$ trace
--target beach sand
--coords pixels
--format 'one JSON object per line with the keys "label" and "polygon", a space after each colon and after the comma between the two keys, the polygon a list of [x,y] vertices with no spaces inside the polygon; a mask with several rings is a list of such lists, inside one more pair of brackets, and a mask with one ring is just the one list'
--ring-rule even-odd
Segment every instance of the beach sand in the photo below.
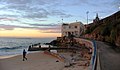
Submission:
{"label": "beach sand", "polygon": [[31,53],[27,55],[28,60],[24,61],[22,61],[22,55],[12,56],[14,57],[4,58],[0,59],[0,70],[62,70],[64,67],[64,62],[58,61],[60,62],[55,62],[59,59],[53,57],[49,55],[47,55],[42,52],[37,52],[35,53]]}
{"label": "beach sand", "polygon": [[[62,61],[61,61],[55,57],[44,53],[45,52],[34,52],[36,53],[31,53],[27,54],[27,56],[28,60],[23,61],[22,59],[22,55],[13,56],[9,56],[5,57],[4,55],[4,57],[0,57],[0,70],[88,70],[88,66],[86,69],[86,66],[82,66],[76,65],[68,67],[65,67],[65,63]],[[70,58],[70,53],[63,53],[59,55],[63,55],[65,58],[68,58],[66,59]]]}

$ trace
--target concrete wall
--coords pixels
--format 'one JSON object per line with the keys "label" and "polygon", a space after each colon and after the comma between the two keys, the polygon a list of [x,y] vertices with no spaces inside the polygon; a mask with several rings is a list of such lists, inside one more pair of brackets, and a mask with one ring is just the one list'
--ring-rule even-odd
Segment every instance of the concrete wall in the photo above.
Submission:
{"label": "concrete wall", "polygon": [[89,70],[95,70],[96,61],[97,59],[96,60],[97,54],[97,49],[95,41],[91,41],[86,39],[74,38],[81,44],[85,44],[85,46],[89,48],[90,47],[91,47],[93,52],[92,51],[92,56],[89,68]]}

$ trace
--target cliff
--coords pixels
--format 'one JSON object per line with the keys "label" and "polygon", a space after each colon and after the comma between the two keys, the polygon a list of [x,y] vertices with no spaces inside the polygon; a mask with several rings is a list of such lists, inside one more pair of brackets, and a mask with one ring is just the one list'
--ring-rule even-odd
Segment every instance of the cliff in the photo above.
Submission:
{"label": "cliff", "polygon": [[95,39],[96,40],[108,42],[115,45],[120,47],[120,11],[117,12],[105,18],[94,22],[90,24],[86,25],[86,34],[84,35],[86,38]]}

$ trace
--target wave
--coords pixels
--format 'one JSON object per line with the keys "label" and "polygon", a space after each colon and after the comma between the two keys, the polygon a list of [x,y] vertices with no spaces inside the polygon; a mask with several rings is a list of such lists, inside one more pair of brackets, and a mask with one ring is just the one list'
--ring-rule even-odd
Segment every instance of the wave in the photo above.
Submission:
{"label": "wave", "polygon": [[10,50],[14,49],[12,50],[17,49],[26,48],[28,46],[18,46],[14,47],[4,47],[0,48],[0,50],[5,50],[10,49],[8,50],[12,49]]}

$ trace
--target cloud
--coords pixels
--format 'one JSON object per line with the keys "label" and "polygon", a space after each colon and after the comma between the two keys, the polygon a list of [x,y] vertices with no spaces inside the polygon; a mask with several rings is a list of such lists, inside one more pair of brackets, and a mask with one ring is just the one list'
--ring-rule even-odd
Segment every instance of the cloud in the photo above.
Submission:
{"label": "cloud", "polygon": [[39,19],[39,18],[35,20],[40,21],[48,21],[44,19]]}
{"label": "cloud", "polygon": [[[28,0],[30,1],[26,0],[6,0],[5,2],[12,4],[37,4],[42,5],[49,4],[54,2],[54,0]],[[2,1],[3,1],[4,0],[2,0]]]}
{"label": "cloud", "polygon": [[[113,12],[114,9],[112,8],[110,8],[110,7],[114,5],[116,6],[120,4],[120,0],[115,0],[114,2],[107,0],[103,1],[99,0],[96,2],[96,0],[68,0],[70,1],[64,0],[0,0],[0,20],[3,21],[17,21],[14,23],[10,23],[10,25],[7,25],[7,26],[11,28],[10,29],[13,29],[17,27],[20,28],[24,28],[43,29],[39,27],[43,27],[47,28],[46,27],[50,29],[52,29],[52,26],[56,27],[60,25],[55,24],[50,24],[50,23],[52,23],[51,20],[52,19],[55,17],[56,18],[55,21],[60,21],[57,19],[66,18],[70,18],[69,21],[70,19],[73,20],[69,17],[74,17],[76,18],[75,14],[81,16],[79,17],[83,17],[83,22],[85,18],[84,19],[84,14],[81,14],[81,11],[84,12],[83,8],[81,7],[90,8],[88,7],[89,5],[91,9],[88,10],[90,10],[94,8],[95,8],[96,11],[92,11],[92,12],[105,13],[105,14],[108,13],[109,9],[111,10],[112,9]],[[51,21],[49,22],[49,24],[42,24],[41,23],[45,22],[43,21]],[[22,26],[16,26],[16,24],[21,25],[22,23]],[[99,10],[95,7],[99,7],[100,8]],[[3,28],[7,29],[6,26],[5,28],[6,24],[5,26]],[[27,20],[23,21],[25,20],[23,19],[29,19]],[[101,9],[101,7],[103,8],[105,9]],[[38,24],[36,23],[39,23],[40,21],[40,24]],[[104,11],[106,10],[107,12]],[[109,6],[109,8],[107,7]],[[80,11],[80,15],[79,12]],[[31,21],[32,19],[32,23]],[[8,27],[8,31],[9,29]],[[107,4],[104,4],[105,3]],[[72,10],[69,10],[70,9]],[[76,10],[77,8],[77,11]],[[79,10],[78,9],[81,9]],[[73,14],[70,14],[71,13]],[[1,23],[2,25],[2,22]]]}
{"label": "cloud", "polygon": [[60,26],[58,25],[50,25],[52,24],[48,25],[42,25],[42,24],[38,26],[42,26],[43,27],[38,27],[37,24],[35,25],[32,26],[34,27],[24,26],[10,25],[0,24],[0,28],[6,30],[14,30],[15,28],[19,28],[30,29],[34,29],[40,31],[42,31],[44,33],[51,33],[49,32],[55,33],[59,33],[60,31]]}
{"label": "cloud", "polygon": [[[18,14],[17,13],[21,15],[18,15],[17,16],[25,18],[47,18],[47,17],[49,14],[50,13],[43,8],[39,7],[33,7],[25,5],[15,5],[17,4],[13,5],[15,4],[7,6],[7,10],[10,10],[7,12],[12,12],[10,11],[15,12],[14,15],[15,13]],[[4,15],[6,15],[5,13]],[[8,15],[8,14],[7,13],[7,15]]]}
{"label": "cloud", "polygon": [[92,13],[109,13],[106,11],[95,11]]}
{"label": "cloud", "polygon": [[60,26],[57,24],[52,23],[50,24],[30,24],[28,25],[37,26]]}
{"label": "cloud", "polygon": [[1,24],[0,23],[0,28],[2,28],[6,30],[13,30],[14,28],[14,26],[7,25]]}
{"label": "cloud", "polygon": [[2,5],[2,3],[6,4],[2,7],[0,9],[8,12],[13,12],[14,14],[15,15],[11,14],[11,15],[6,13],[0,16],[4,16],[4,15],[13,17],[17,17],[30,18],[34,18],[32,19],[37,18],[48,18],[48,16],[56,16],[68,18],[68,17],[72,17],[72,15],[71,14],[67,14],[63,11],[54,9],[55,10],[52,10],[48,8],[47,7],[47,11],[45,7],[47,6],[45,5],[55,7],[51,5],[55,4],[59,2],[59,0],[53,1],[55,0],[28,0],[30,1],[26,0],[4,0],[6,1],[2,1],[0,2]]}
{"label": "cloud", "polygon": [[5,30],[14,30],[15,28],[19,28],[32,29],[38,29],[40,28],[33,27],[23,26],[11,25],[0,24],[0,28],[1,28]]}
{"label": "cloud", "polygon": [[78,5],[79,5],[79,6],[84,4],[88,4],[89,0],[75,0],[77,1],[73,0],[74,2],[70,5],[75,5],[73,6]]}
{"label": "cloud", "polygon": [[61,33],[61,31],[59,30],[46,30],[48,31],[43,31],[43,33]]}
{"label": "cloud", "polygon": [[[26,10],[29,11],[25,15],[22,16],[27,18],[48,18],[48,16],[59,16],[59,17],[64,17],[64,18],[72,17],[73,15],[70,14],[66,14],[64,11],[61,11],[61,10],[49,10],[49,11],[43,8],[40,8],[36,10],[35,8],[33,9],[34,11],[30,12],[31,10]],[[28,13],[29,12],[29,13]]]}
{"label": "cloud", "polygon": [[23,17],[30,18],[47,18],[49,14],[49,12],[42,8],[40,9],[38,10],[40,11],[36,11],[34,10],[33,12],[29,12],[31,11],[29,10],[28,9],[29,13],[25,13],[27,14],[23,15]]}
{"label": "cloud", "polygon": [[60,6],[66,7],[71,6],[80,6],[84,4],[88,3],[89,0],[68,0],[70,1],[64,0],[57,0],[52,6],[56,7],[57,5],[57,7]]}
{"label": "cloud", "polygon": [[42,33],[61,33],[61,29],[60,26],[53,26],[55,27],[51,26],[47,28],[41,28],[39,29],[41,33],[42,30]]}
{"label": "cloud", "polygon": [[60,10],[52,10],[50,15],[53,16],[58,16],[66,18],[72,17],[74,15],[68,14],[67,14],[63,12]]}
{"label": "cloud", "polygon": [[73,15],[69,14],[63,14],[65,15],[61,15],[60,17],[65,18],[73,17]]}
{"label": "cloud", "polygon": [[117,8],[119,8],[120,6],[120,0],[116,0],[111,3],[111,4]]}
{"label": "cloud", "polygon": [[13,21],[17,21],[17,19],[11,18],[0,18],[0,20],[6,20]]}
{"label": "cloud", "polygon": [[120,0],[106,0],[100,1],[102,0],[97,0],[97,3],[96,0],[69,0],[73,2],[67,2],[63,5],[62,3],[63,6],[79,6],[79,7],[83,6],[87,6],[92,7],[90,6],[94,7],[98,7],[96,8],[101,7],[109,7],[114,5],[118,5],[119,4],[120,6]]}

